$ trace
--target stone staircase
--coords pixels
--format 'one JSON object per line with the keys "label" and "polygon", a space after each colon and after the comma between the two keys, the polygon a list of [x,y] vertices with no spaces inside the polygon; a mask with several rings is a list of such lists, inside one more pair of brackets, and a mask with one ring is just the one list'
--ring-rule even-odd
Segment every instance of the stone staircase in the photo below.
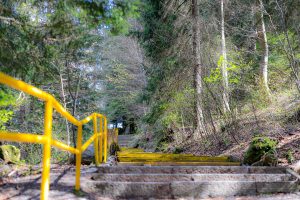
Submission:
{"label": "stone staircase", "polygon": [[120,147],[128,147],[130,142],[133,140],[133,135],[119,135],[118,138],[118,143]]}
{"label": "stone staircase", "polygon": [[82,190],[88,192],[100,197],[104,197],[116,199],[146,199],[150,198],[159,199],[197,198],[238,196],[278,193],[288,193],[298,191],[299,181],[299,176],[294,172],[285,168],[275,167],[257,167],[235,166],[117,166],[111,167],[103,166],[98,168],[98,172],[93,175],[90,181],[86,182]]}
{"label": "stone staircase", "polygon": [[117,153],[118,166],[101,166],[83,186],[83,191],[102,198],[123,199],[182,199],[199,199],[211,197],[225,197],[280,193],[289,193],[298,191],[298,187],[300,182],[300,176],[291,170],[280,167],[254,167],[240,166],[240,162],[233,162],[229,157],[225,156],[212,157],[208,156],[195,156],[191,154],[170,154],[145,152],[141,149],[133,148],[125,148],[131,140],[131,136],[119,136],[119,143],[121,147],[121,151]]}

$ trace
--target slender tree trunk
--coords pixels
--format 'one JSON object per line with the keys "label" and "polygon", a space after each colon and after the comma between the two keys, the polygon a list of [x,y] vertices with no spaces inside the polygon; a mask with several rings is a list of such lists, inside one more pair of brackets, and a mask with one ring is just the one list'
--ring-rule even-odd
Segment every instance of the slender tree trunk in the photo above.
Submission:
{"label": "slender tree trunk", "polygon": [[[77,105],[78,97],[80,87],[81,77],[81,73],[78,77],[76,88],[75,95],[72,95],[73,102],[72,111],[72,115],[75,117],[77,109]],[[73,141],[75,148],[76,146],[76,129],[74,125],[72,127],[73,137]],[[71,91],[70,92],[71,94]]]}
{"label": "slender tree trunk", "polygon": [[[74,95],[71,89],[71,70],[68,62],[66,59],[65,66],[67,70],[67,72],[68,82],[67,80],[68,86],[68,91],[72,99],[72,114],[75,118],[77,107],[77,103],[78,97],[80,86],[81,77],[81,73],[79,74],[77,79],[76,84],[75,94]],[[76,147],[76,129],[75,125],[72,125],[72,129],[73,143],[74,147]]]}
{"label": "slender tree trunk", "polygon": [[269,50],[267,38],[265,25],[264,18],[264,9],[263,0],[256,0],[258,1],[259,9],[257,17],[258,19],[258,32],[257,30],[258,37],[258,41],[260,45],[261,49],[260,71],[259,76],[259,83],[262,90],[265,94],[265,95],[270,96],[270,90],[268,84],[268,66]]}
{"label": "slender tree trunk", "polygon": [[[60,71],[60,76],[61,90],[61,94],[63,102],[63,105],[66,110],[67,108],[66,98],[65,89],[63,75],[63,73],[64,72]],[[65,119],[66,126],[67,136],[67,145],[70,145],[70,133],[69,124],[67,119]],[[70,154],[69,155],[70,157]]]}
{"label": "slender tree trunk", "polygon": [[221,66],[223,85],[223,108],[225,113],[228,112],[230,112],[229,99],[228,91],[229,91],[228,77],[227,66],[227,60],[226,43],[225,32],[224,7],[224,0],[221,0],[221,29],[222,51],[222,68]]}
{"label": "slender tree trunk", "polygon": [[[292,70],[292,73],[295,79],[297,89],[300,94],[300,87],[299,68],[299,64],[296,60],[295,57],[296,59],[295,53],[292,47],[290,39],[288,34],[288,30],[287,25],[285,19],[284,11],[282,5],[281,6],[277,0],[276,1],[276,3],[279,10],[280,11],[281,23],[282,26],[284,31],[285,39],[287,42],[287,48],[284,41],[280,43],[284,46],[284,50],[289,61],[291,70]],[[282,0],[281,3],[283,3]]]}
{"label": "slender tree trunk", "polygon": [[196,126],[195,134],[194,134],[196,137],[203,136],[206,132],[204,120],[203,110],[202,108],[203,104],[202,97],[203,90],[202,83],[202,67],[200,51],[200,22],[199,13],[198,0],[192,0],[192,9],[193,31],[193,39],[192,37],[193,45],[193,53],[194,75],[195,100]]}

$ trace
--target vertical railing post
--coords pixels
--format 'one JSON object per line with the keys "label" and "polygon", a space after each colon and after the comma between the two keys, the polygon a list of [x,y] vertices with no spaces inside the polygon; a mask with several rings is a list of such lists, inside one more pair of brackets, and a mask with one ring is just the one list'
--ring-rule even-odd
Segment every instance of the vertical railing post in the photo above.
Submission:
{"label": "vertical railing post", "polygon": [[47,200],[48,198],[50,179],[49,175],[50,173],[50,165],[51,149],[52,121],[53,108],[52,101],[50,98],[45,104],[44,123],[44,137],[46,137],[46,140],[44,145],[43,146],[43,169],[42,173],[41,190],[41,197],[40,195],[41,200]]}
{"label": "vertical railing post", "polygon": [[99,143],[99,162],[102,163],[103,159],[103,132],[104,134],[103,127],[103,117],[100,117],[99,124],[100,128]]}
{"label": "vertical railing post", "polygon": [[119,132],[118,128],[116,128],[114,134],[115,139],[116,137],[116,144],[118,144],[118,136]]}
{"label": "vertical railing post", "polygon": [[104,118],[104,137],[103,135],[104,139],[104,161],[106,164],[107,160],[107,147],[108,149],[107,144],[107,120],[105,116]]}
{"label": "vertical railing post", "polygon": [[98,155],[99,151],[98,147],[99,148],[98,134],[97,121],[97,116],[95,113],[93,116],[93,123],[94,135],[96,135],[95,139],[94,140],[94,146],[95,162],[96,166],[100,165],[99,164],[99,157]]}
{"label": "vertical railing post", "polygon": [[81,165],[82,151],[81,153],[82,139],[82,125],[81,123],[78,127],[77,140],[77,146],[76,144],[78,152],[76,155],[76,171],[75,186],[75,190],[77,190],[77,192],[80,188],[80,176],[81,172],[80,171]]}

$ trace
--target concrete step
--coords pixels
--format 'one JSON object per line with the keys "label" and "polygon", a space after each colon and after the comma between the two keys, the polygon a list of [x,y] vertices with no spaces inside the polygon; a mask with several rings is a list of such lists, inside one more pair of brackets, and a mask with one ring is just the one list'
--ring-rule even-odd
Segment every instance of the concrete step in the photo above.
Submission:
{"label": "concrete step", "polygon": [[83,187],[83,191],[88,191],[93,193],[100,197],[106,197],[116,199],[146,199],[150,198],[157,199],[201,198],[214,197],[227,197],[239,195],[253,195],[271,193],[288,193],[298,191],[299,181],[300,176],[288,169],[280,167],[265,167],[227,166],[144,166],[121,166],[107,167],[101,166],[98,170],[92,177]]}
{"label": "concrete step", "polygon": [[129,144],[133,139],[133,135],[119,135],[118,138],[118,145],[121,147],[127,147]]}
{"label": "concrete step", "polygon": [[130,199],[145,198],[167,199],[192,198],[225,197],[240,195],[253,195],[269,193],[287,193],[296,191],[298,183],[297,181],[269,182],[243,181],[227,181],[205,181],[201,182],[193,181],[159,182],[111,182],[95,181],[87,182],[83,187],[83,191],[87,190],[92,192],[98,196],[103,197]]}
{"label": "concrete step", "polygon": [[244,181],[267,182],[282,182],[295,180],[297,179],[290,174],[259,174],[259,176],[256,174],[97,174],[92,177],[92,179],[97,181],[124,182],[164,182],[185,181],[189,181],[202,182],[209,181],[207,182],[214,181]]}
{"label": "concrete step", "polygon": [[238,166],[108,166],[110,167],[104,166],[100,166],[98,169],[98,173],[103,174],[105,173],[114,174],[112,173],[121,174],[164,174],[210,174],[208,173],[220,174],[224,173],[229,174],[269,174],[267,173],[274,174],[287,174],[286,168],[280,167],[260,167]]}
{"label": "concrete step", "polygon": [[133,138],[129,137],[131,138],[120,138],[119,136],[118,141],[128,141],[126,142],[131,141],[132,141]]}

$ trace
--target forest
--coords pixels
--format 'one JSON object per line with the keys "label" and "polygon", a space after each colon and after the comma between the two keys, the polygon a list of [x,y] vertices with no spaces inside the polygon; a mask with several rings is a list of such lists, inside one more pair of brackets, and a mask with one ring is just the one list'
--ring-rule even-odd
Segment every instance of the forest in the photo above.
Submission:
{"label": "forest", "polygon": [[[54,1],[34,0],[0,0],[0,71],[37,87],[55,96],[66,109],[79,119],[95,111],[107,115],[111,123],[124,122],[119,134],[135,134],[135,139],[130,145],[154,152],[189,153],[200,155],[228,155],[241,159],[253,138],[260,136],[270,143],[276,141],[279,163],[290,164],[300,159],[300,100],[300,0],[101,0],[58,0]],[[43,130],[43,104],[40,100],[0,84],[0,130],[42,134]],[[75,145],[77,134],[75,127],[54,112],[53,136],[69,145]],[[28,164],[37,164],[41,162],[42,149],[40,145],[14,143],[21,151],[21,159]],[[71,158],[70,154],[53,149],[52,162],[57,163],[69,163]],[[92,134],[92,125],[84,126],[86,139]]]}

